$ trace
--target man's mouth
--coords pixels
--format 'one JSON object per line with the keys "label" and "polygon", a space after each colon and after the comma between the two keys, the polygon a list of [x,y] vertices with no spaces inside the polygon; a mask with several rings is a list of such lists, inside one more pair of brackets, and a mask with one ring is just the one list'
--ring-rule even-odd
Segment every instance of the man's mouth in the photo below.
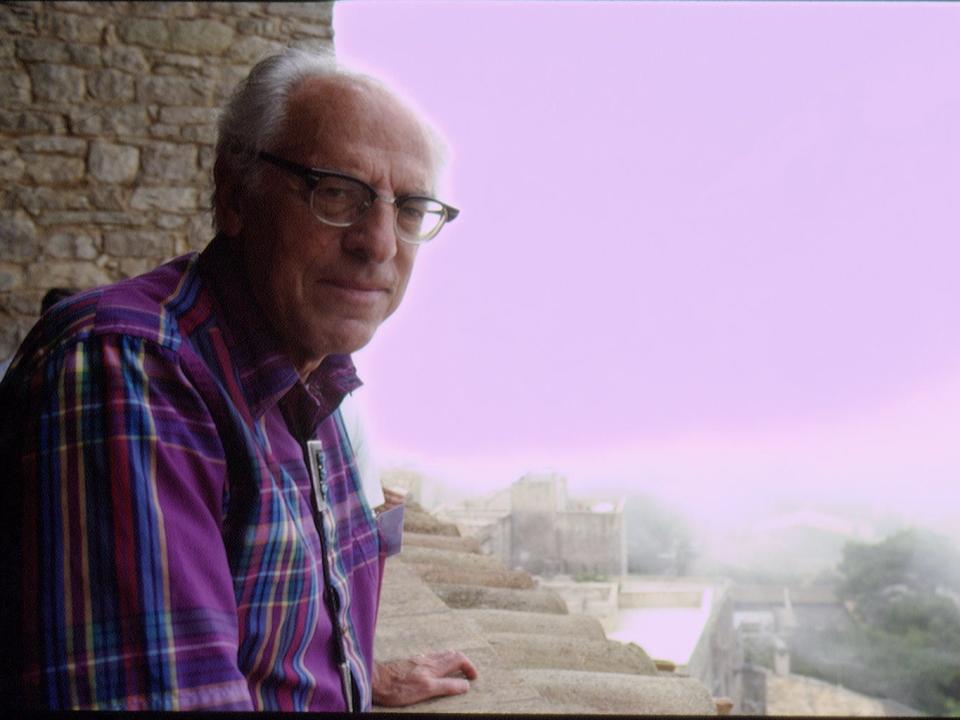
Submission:
{"label": "man's mouth", "polygon": [[331,290],[336,294],[351,302],[360,303],[374,303],[388,293],[388,289],[382,285],[350,280],[334,280],[322,280],[321,285],[326,289]]}

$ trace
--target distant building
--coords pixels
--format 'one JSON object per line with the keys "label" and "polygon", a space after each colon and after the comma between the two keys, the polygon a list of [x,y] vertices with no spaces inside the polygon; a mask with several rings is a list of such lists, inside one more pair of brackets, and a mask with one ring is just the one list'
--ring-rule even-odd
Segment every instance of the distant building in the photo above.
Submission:
{"label": "distant building", "polygon": [[483,501],[472,500],[451,508],[438,509],[437,516],[455,522],[466,532],[477,537],[486,551],[499,557],[510,568],[521,569],[540,575],[568,575],[618,578],[626,574],[626,538],[622,499],[615,502],[578,500],[568,497],[566,477],[555,473],[530,473],[514,482],[507,493],[501,492]]}

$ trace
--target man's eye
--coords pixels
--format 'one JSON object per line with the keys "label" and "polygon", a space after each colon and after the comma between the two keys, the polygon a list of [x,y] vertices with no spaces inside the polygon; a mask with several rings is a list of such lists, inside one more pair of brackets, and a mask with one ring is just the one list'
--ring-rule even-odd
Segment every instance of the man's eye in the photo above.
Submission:
{"label": "man's eye", "polygon": [[401,208],[401,214],[405,220],[419,223],[423,218],[425,214],[424,209],[414,206],[406,205]]}
{"label": "man's eye", "polygon": [[317,189],[324,199],[331,200],[343,200],[348,198],[352,195],[347,188],[331,187],[322,187]]}

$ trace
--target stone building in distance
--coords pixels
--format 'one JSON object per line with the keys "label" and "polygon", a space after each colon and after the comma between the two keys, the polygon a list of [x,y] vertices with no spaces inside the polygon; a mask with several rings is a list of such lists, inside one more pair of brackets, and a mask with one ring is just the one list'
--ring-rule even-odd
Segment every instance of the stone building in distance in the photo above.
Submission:
{"label": "stone building in distance", "polygon": [[627,562],[623,501],[588,501],[568,496],[565,476],[554,473],[529,473],[514,482],[509,489],[483,499],[466,501],[456,506],[438,509],[437,515],[468,530],[479,539],[485,550],[499,557],[507,567],[545,576],[558,575],[618,579],[626,574]]}

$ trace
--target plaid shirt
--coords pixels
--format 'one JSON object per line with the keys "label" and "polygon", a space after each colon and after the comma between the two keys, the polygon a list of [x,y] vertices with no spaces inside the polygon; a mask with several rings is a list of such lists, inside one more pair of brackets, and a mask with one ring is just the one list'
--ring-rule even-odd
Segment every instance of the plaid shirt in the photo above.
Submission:
{"label": "plaid shirt", "polygon": [[[0,461],[6,470],[2,501],[7,517],[2,529],[3,616],[0,667],[5,702],[17,691],[26,707],[123,709],[227,709],[344,710],[345,703],[333,640],[333,622],[339,625],[360,709],[370,709],[373,637],[382,568],[376,523],[362,494],[351,449],[337,405],[360,383],[348,356],[329,356],[304,384],[256,307],[228,239],[216,238],[202,254],[183,256],[141,277],[76,295],[49,311],[27,337],[1,387]],[[326,541],[334,602],[325,602],[321,549],[303,448],[307,438],[323,441],[327,480]]]}

